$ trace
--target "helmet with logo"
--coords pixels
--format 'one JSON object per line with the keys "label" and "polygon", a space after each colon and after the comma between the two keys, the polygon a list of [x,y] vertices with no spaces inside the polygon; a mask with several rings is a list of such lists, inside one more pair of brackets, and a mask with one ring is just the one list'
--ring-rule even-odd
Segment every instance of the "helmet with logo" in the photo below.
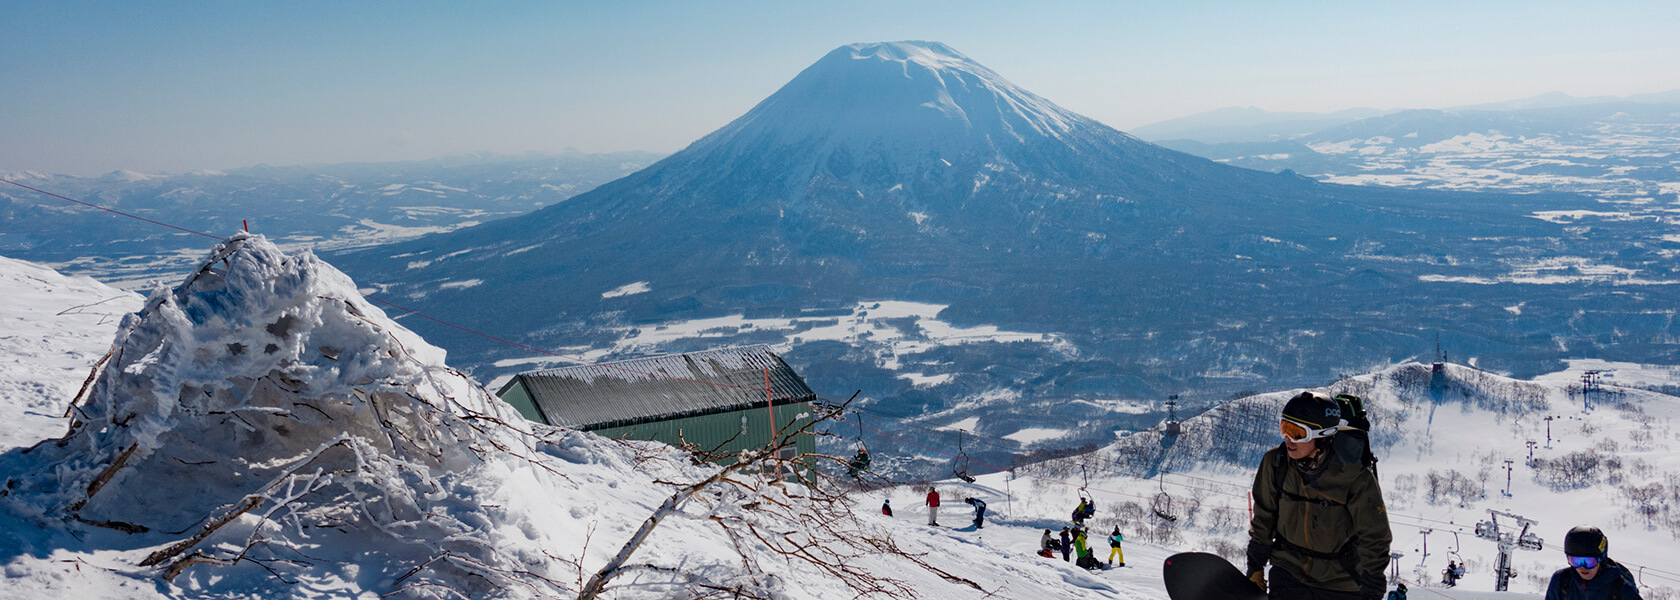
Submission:
{"label": "helmet with logo", "polygon": [[1338,426],[1343,422],[1339,405],[1326,394],[1308,391],[1297,395],[1286,404],[1282,412],[1281,429],[1283,437],[1291,442],[1302,443],[1317,439],[1328,438],[1336,433]]}

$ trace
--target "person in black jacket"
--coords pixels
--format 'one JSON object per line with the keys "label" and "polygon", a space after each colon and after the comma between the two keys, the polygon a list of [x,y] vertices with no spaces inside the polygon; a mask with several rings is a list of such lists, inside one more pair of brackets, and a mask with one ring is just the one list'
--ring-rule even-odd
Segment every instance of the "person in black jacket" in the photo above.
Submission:
{"label": "person in black jacket", "polygon": [[1555,572],[1551,579],[1544,600],[1642,600],[1634,577],[1626,568],[1607,557],[1608,539],[1597,527],[1577,526],[1567,533],[1564,542],[1564,551],[1571,566]]}
{"label": "person in black jacket", "polygon": [[1246,574],[1272,600],[1384,600],[1392,534],[1374,465],[1364,460],[1369,447],[1363,431],[1351,426],[1345,433],[1341,404],[1324,394],[1308,391],[1295,396],[1285,406],[1279,420],[1283,443],[1264,454],[1255,478]]}
{"label": "person in black jacket", "polygon": [[1060,533],[1060,548],[1065,562],[1071,562],[1072,545],[1071,542],[1071,533],[1069,527],[1064,526]]}
{"label": "person in black jacket", "polygon": [[983,500],[977,498],[969,497],[964,501],[975,508],[975,514],[973,523],[976,529],[983,528],[985,514],[987,505]]}

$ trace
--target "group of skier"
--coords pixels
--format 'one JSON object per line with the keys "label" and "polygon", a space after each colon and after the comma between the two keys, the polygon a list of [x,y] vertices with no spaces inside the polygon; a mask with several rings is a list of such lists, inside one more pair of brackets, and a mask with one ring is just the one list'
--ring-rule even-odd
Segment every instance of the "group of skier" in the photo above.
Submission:
{"label": "group of skier", "polygon": [[[938,526],[937,515],[940,504],[941,498],[937,488],[932,488],[926,496],[926,505],[928,509],[928,526]],[[972,525],[977,529],[983,528],[987,505],[984,500],[972,497],[965,497],[964,502],[974,507],[974,514]],[[890,516],[890,508],[885,504],[882,511]]]}
{"label": "group of skier", "polygon": [[[1063,527],[1058,540],[1050,529],[1045,529],[1041,537],[1039,556],[1053,559],[1055,552],[1060,551],[1064,561],[1070,561],[1072,555],[1077,555],[1076,566],[1087,569],[1102,569],[1102,563],[1095,559],[1093,550],[1089,547],[1087,530],[1081,526]],[[1111,549],[1107,562],[1108,566],[1125,566],[1121,545],[1124,539],[1117,526],[1107,538]]]}
{"label": "group of skier", "polygon": [[[1083,498],[1073,514],[1076,525],[1070,528],[1064,527],[1058,541],[1052,534],[1051,530],[1044,530],[1039,555],[1052,558],[1055,551],[1061,551],[1064,561],[1072,561],[1071,555],[1077,554],[1079,567],[1094,569],[1102,567],[1089,546],[1084,521],[1095,514],[1095,502]],[[1124,555],[1121,547],[1124,537],[1116,526],[1108,538],[1110,552],[1106,563],[1111,566],[1125,566]],[[938,526],[938,514],[941,503],[941,495],[936,487],[929,489],[925,502],[928,512],[928,526]],[[983,499],[965,496],[964,501],[975,509],[972,524],[975,529],[983,528],[988,504]],[[889,517],[893,515],[889,498],[882,503],[882,513]]]}

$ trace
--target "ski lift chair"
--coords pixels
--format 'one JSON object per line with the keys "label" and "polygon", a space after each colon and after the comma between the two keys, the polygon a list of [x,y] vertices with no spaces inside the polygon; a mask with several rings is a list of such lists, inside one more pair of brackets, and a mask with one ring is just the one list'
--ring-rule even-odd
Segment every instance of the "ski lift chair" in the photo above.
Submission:
{"label": "ski lift chair", "polygon": [[957,478],[969,483],[974,483],[976,480],[969,472],[970,461],[966,454],[962,441],[962,430],[957,430],[959,446],[959,455],[953,458],[953,468],[952,475]]}
{"label": "ski lift chair", "polygon": [[1165,471],[1163,470],[1158,476],[1158,481],[1160,485],[1160,490],[1152,502],[1151,508],[1153,513],[1158,517],[1169,523],[1177,521],[1177,516],[1171,512],[1172,498],[1164,489],[1164,477]]}

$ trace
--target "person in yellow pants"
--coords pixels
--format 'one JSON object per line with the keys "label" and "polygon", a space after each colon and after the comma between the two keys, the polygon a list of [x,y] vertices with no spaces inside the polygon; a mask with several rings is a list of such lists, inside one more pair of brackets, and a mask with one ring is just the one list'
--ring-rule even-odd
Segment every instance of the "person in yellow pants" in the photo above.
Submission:
{"label": "person in yellow pants", "polygon": [[1123,541],[1123,537],[1118,527],[1115,527],[1114,531],[1109,537],[1108,541],[1111,547],[1111,552],[1108,558],[1109,565],[1116,565],[1115,560],[1118,556],[1119,561],[1116,566],[1124,567],[1125,565],[1123,552],[1121,546]]}

